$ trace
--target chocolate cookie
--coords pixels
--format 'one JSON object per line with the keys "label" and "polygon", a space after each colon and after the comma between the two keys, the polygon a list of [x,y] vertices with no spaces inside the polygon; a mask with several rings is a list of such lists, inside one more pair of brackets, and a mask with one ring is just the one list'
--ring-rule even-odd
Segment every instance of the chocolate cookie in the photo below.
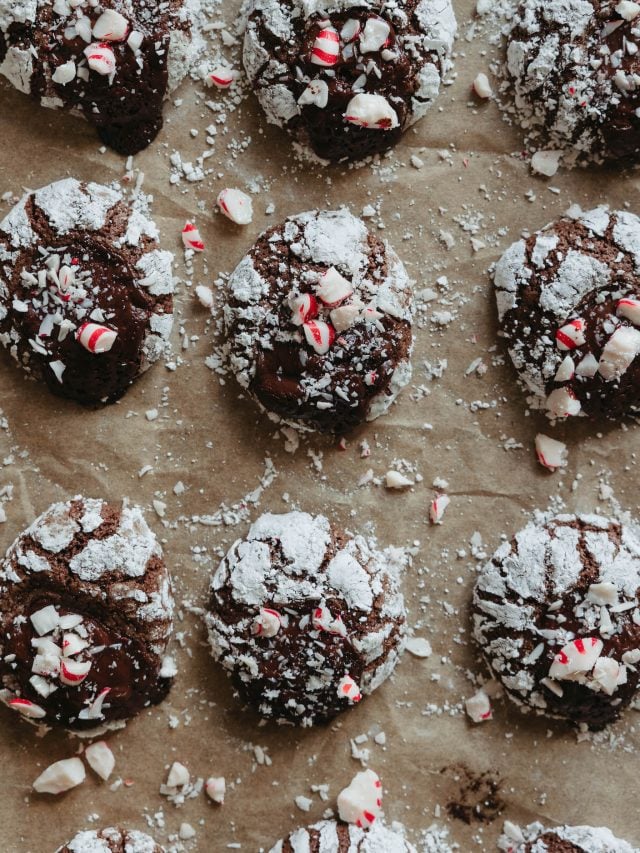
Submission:
{"label": "chocolate cookie", "polygon": [[579,826],[575,827],[564,826],[546,830],[541,823],[537,822],[523,828],[512,825],[501,837],[498,844],[499,849],[511,853],[638,853],[630,844],[614,837],[609,829],[602,827]]}
{"label": "chocolate cookie", "polygon": [[201,0],[171,0],[161,3],[143,0],[40,0],[0,0],[0,71],[17,89],[30,95],[46,107],[63,108],[81,114],[96,127],[103,142],[124,155],[134,154],[148,146],[162,128],[162,107],[165,97],[180,83],[202,46],[196,22]]}
{"label": "chocolate cookie", "polygon": [[532,144],[561,150],[569,149],[574,159],[596,159],[637,158],[640,147],[640,89],[638,82],[640,71],[640,35],[637,4],[612,0],[524,0],[519,5],[508,40],[507,69],[513,84],[516,110]]}
{"label": "chocolate cookie", "polygon": [[122,505],[78,497],[64,503],[54,504],[14,541],[0,567],[0,677],[3,688],[0,699],[34,723],[58,725],[79,731],[121,721],[164,699],[170,688],[174,662],[164,657],[172,628],[173,599],[170,578],[157,539],[147,525],[140,509],[123,500]]}
{"label": "chocolate cookie", "polygon": [[500,680],[510,697],[523,709],[600,729],[615,720],[635,696],[640,676],[640,529],[635,525],[592,515],[538,515],[509,542],[504,542],[481,571],[474,593],[474,635],[495,677]]}
{"label": "chocolate cookie", "polygon": [[262,716],[309,726],[331,718],[377,688],[393,671],[403,648],[406,617],[403,598],[399,590],[399,576],[404,564],[404,552],[391,547],[381,552],[360,535],[352,538],[334,530],[326,518],[297,511],[281,515],[264,514],[253,524],[246,539],[234,542],[212,579],[210,604],[206,619],[213,656],[227,669],[242,699],[255,708]]}
{"label": "chocolate cookie", "polygon": [[57,853],[164,853],[164,849],[159,845],[148,835],[139,831],[110,827],[99,831],[89,830],[80,832],[70,841],[58,850]]}
{"label": "chocolate cookie", "polygon": [[498,311],[503,336],[508,340],[510,355],[525,387],[533,395],[529,401],[533,407],[546,409],[549,418],[563,418],[582,414],[599,418],[617,419],[640,413],[640,293],[640,219],[627,211],[612,212],[604,206],[585,213],[577,207],[570,209],[565,217],[510,247],[494,269]]}
{"label": "chocolate cookie", "polygon": [[230,364],[239,382],[262,407],[295,426],[339,433],[384,413],[411,378],[412,321],[413,307],[411,285],[403,265],[389,245],[368,232],[363,222],[343,209],[336,211],[308,212],[292,218],[264,233],[232,274],[224,317],[229,340]]}
{"label": "chocolate cookie", "polygon": [[401,835],[384,826],[380,821],[376,821],[369,829],[362,829],[354,825],[332,820],[323,820],[307,828],[300,828],[272,847],[269,853],[297,853],[304,850],[308,853],[416,853],[416,848]]}
{"label": "chocolate cookie", "polygon": [[288,129],[303,146],[312,148],[316,155],[327,161],[358,160],[391,148],[409,126],[426,114],[439,92],[442,78],[452,67],[451,55],[457,26],[450,0],[398,0],[391,5],[377,0],[344,0],[332,7],[316,0],[252,0],[244,44],[244,66],[268,121]]}
{"label": "chocolate cookie", "polygon": [[158,229],[148,214],[147,197],[137,193],[129,202],[118,189],[66,178],[25,196],[0,223],[0,341],[31,376],[44,380],[53,393],[87,404],[114,402],[123,395],[131,383],[165,352],[172,325],[173,299],[172,254],[158,249]]}

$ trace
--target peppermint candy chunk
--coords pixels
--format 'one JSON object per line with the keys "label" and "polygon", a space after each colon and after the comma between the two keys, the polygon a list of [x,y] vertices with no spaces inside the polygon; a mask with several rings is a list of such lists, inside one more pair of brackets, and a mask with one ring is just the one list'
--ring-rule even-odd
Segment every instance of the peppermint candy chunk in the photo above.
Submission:
{"label": "peppermint candy chunk", "polygon": [[85,708],[81,709],[78,715],[80,719],[102,719],[104,715],[102,710],[107,696],[111,692],[111,688],[105,687],[89,705]]}
{"label": "peppermint candy chunk", "polygon": [[340,34],[342,41],[346,44],[353,42],[357,39],[361,32],[362,28],[359,20],[355,19],[348,19],[343,26]]}
{"label": "peppermint candy chunk", "polygon": [[76,66],[74,60],[70,60],[58,66],[52,76],[52,81],[60,85],[65,86],[76,78]]}
{"label": "peppermint candy chunk", "polygon": [[569,388],[558,388],[551,392],[546,401],[546,407],[550,416],[556,418],[566,418],[572,416],[577,416],[580,412],[582,407],[580,402]]}
{"label": "peppermint candy chunk", "polygon": [[492,719],[492,710],[489,697],[483,689],[477,691],[474,695],[465,701],[465,705],[466,713],[474,723],[480,723]]}
{"label": "peppermint candy chunk", "polygon": [[170,767],[166,783],[167,786],[173,788],[183,787],[189,784],[190,780],[190,774],[186,766],[179,762],[175,761]]}
{"label": "peppermint candy chunk", "polygon": [[604,347],[598,366],[598,371],[604,380],[611,381],[621,378],[631,365],[640,352],[640,330],[622,325],[614,331]]}
{"label": "peppermint candy chunk", "polygon": [[583,345],[586,341],[585,334],[585,324],[584,320],[579,318],[572,321],[556,331],[556,345],[562,351],[571,351]]}
{"label": "peppermint candy chunk", "polygon": [[59,794],[69,790],[84,782],[86,775],[84,765],[80,758],[75,757],[56,762],[45,769],[33,783],[33,789],[39,793]]}
{"label": "peppermint candy chunk", "polygon": [[359,305],[349,304],[334,309],[330,311],[330,319],[337,333],[341,333],[350,328],[353,324],[362,319],[362,306]]}
{"label": "peppermint candy chunk", "polygon": [[574,362],[571,356],[567,355],[560,365],[553,380],[559,383],[569,382],[573,377],[575,373],[575,367]]}
{"label": "peppermint candy chunk", "polygon": [[281,615],[275,610],[267,608],[261,608],[258,615],[254,619],[251,630],[254,635],[269,638],[274,637],[279,632],[282,621]]}
{"label": "peppermint candy chunk", "polygon": [[322,605],[314,609],[312,617],[312,624],[314,629],[325,631],[333,635],[340,636],[346,638],[347,634],[346,628],[340,615],[334,618],[329,608],[324,605]]}
{"label": "peppermint candy chunk", "polygon": [[252,204],[251,198],[241,190],[233,188],[225,188],[219,194],[217,198],[217,204],[222,213],[233,222],[240,225],[246,225],[251,223],[253,215]]}
{"label": "peppermint candy chunk", "polygon": [[58,627],[60,618],[56,609],[53,605],[49,605],[36,611],[30,615],[30,620],[36,632],[39,636],[43,636],[52,632]]}
{"label": "peppermint candy chunk", "polygon": [[315,319],[318,315],[318,300],[311,294],[306,293],[290,298],[289,305],[292,312],[292,323],[298,327],[309,321]]}
{"label": "peppermint candy chunk", "polygon": [[358,685],[351,676],[345,675],[338,684],[337,693],[340,698],[346,698],[352,703],[356,703],[360,701],[362,697]]}
{"label": "peppermint candy chunk", "polygon": [[338,795],[337,802],[340,819],[345,822],[364,828],[370,827],[381,813],[382,799],[382,785],[379,777],[373,770],[368,769],[357,774],[352,780],[348,787],[342,790]]}
{"label": "peppermint candy chunk", "polygon": [[390,130],[399,126],[398,116],[387,100],[383,96],[375,94],[359,93],[352,98],[347,106],[345,114],[345,121],[364,128],[382,130]]}
{"label": "peppermint candy chunk", "polygon": [[44,708],[29,700],[21,697],[14,697],[7,702],[8,706],[17,711],[25,717],[32,719],[40,719],[46,716],[46,712]]}
{"label": "peppermint candy chunk", "polygon": [[328,25],[319,31],[315,39],[311,54],[311,62],[316,65],[323,67],[331,67],[338,62],[340,47],[340,37],[336,29]]}
{"label": "peppermint candy chunk", "polygon": [[76,339],[85,349],[94,354],[101,354],[111,350],[117,337],[117,332],[105,326],[87,322],[81,325],[76,334]]}
{"label": "peppermint candy chunk", "polygon": [[239,76],[239,72],[225,66],[217,66],[209,73],[209,78],[215,87],[222,89],[228,89]]}
{"label": "peppermint candy chunk", "polygon": [[535,447],[537,456],[539,463],[551,471],[555,471],[557,468],[566,467],[568,459],[567,446],[563,443],[543,434],[537,434],[535,440]]}
{"label": "peppermint candy chunk", "polygon": [[200,233],[198,229],[194,224],[187,222],[182,231],[182,238],[185,248],[190,249],[196,252],[203,252],[205,248],[204,242],[202,241]]}
{"label": "peppermint candy chunk", "polygon": [[630,0],[623,0],[615,6],[615,12],[621,16],[625,21],[631,21],[640,15],[640,4],[639,4]]}
{"label": "peppermint candy chunk", "polygon": [[319,320],[313,320],[303,323],[303,329],[307,343],[312,346],[316,353],[320,355],[326,355],[335,339],[336,335],[334,328],[326,322]]}
{"label": "peppermint candy chunk", "polygon": [[493,92],[490,81],[485,73],[478,73],[473,83],[473,90],[478,97],[484,100],[491,98],[493,94]]}
{"label": "peppermint candy chunk", "polygon": [[625,318],[635,325],[640,327],[640,300],[631,298],[623,298],[617,302],[616,312],[617,316]]}
{"label": "peppermint candy chunk", "polygon": [[113,9],[106,9],[99,17],[96,21],[93,27],[93,36],[100,41],[109,41],[120,42],[126,39],[129,29],[129,23],[125,17]]}
{"label": "peppermint candy chunk", "polygon": [[115,764],[115,758],[111,750],[105,741],[98,741],[89,745],[85,750],[84,754],[88,764],[95,773],[106,782],[113,771]]}
{"label": "peppermint candy chunk", "polygon": [[212,801],[219,804],[223,804],[224,802],[226,790],[226,782],[225,777],[209,777],[205,783],[205,792]]}
{"label": "peppermint candy chunk", "polygon": [[313,80],[308,85],[298,100],[299,106],[313,105],[322,109],[326,107],[328,103],[329,92],[328,85],[324,80]]}
{"label": "peppermint candy chunk", "polygon": [[76,686],[85,680],[92,666],[91,661],[77,661],[70,659],[63,659],[60,664],[60,681],[64,684],[70,686]]}
{"label": "peppermint candy chunk", "polygon": [[76,633],[66,633],[63,635],[62,646],[62,655],[65,657],[70,657],[83,651],[90,644]]}
{"label": "peppermint candy chunk", "polygon": [[603,643],[599,638],[593,637],[579,638],[565,645],[555,657],[549,671],[549,678],[558,680],[571,680],[580,675],[591,671],[603,649]]}
{"label": "peppermint candy chunk", "polygon": [[615,659],[605,656],[601,656],[597,660],[594,666],[592,676],[594,684],[597,687],[609,696],[613,695],[618,686],[627,682],[627,674],[626,667],[618,663]]}
{"label": "peppermint candy chunk", "polygon": [[576,374],[579,376],[589,378],[593,378],[598,371],[598,362],[592,353],[588,353],[578,364],[576,367]]}
{"label": "peppermint candy chunk", "polygon": [[116,69],[115,55],[110,46],[106,43],[95,43],[88,46],[84,51],[90,69],[103,76],[108,76],[114,74]]}
{"label": "peppermint candy chunk", "polygon": [[360,37],[359,47],[362,54],[380,51],[388,41],[391,29],[388,23],[380,18],[374,17],[367,20],[363,31]]}
{"label": "peppermint candy chunk", "polygon": [[444,494],[439,494],[431,501],[429,513],[429,517],[432,524],[437,525],[442,524],[444,514],[450,502],[450,498]]}
{"label": "peppermint candy chunk", "polygon": [[316,292],[318,297],[323,303],[329,307],[336,307],[350,297],[353,293],[353,288],[350,282],[341,275],[335,267],[331,267],[322,274],[316,286]]}
{"label": "peppermint candy chunk", "polygon": [[596,604],[606,606],[611,606],[618,603],[618,590],[616,584],[609,582],[603,582],[590,585],[586,596],[587,600]]}

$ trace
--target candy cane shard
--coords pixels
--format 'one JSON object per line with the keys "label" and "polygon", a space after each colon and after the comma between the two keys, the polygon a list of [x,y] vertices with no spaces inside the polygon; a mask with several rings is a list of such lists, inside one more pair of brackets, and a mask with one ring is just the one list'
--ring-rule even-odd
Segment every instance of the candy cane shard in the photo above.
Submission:
{"label": "candy cane shard", "polygon": [[105,326],[88,322],[81,325],[76,332],[76,340],[88,351],[94,354],[102,354],[111,350],[117,337],[117,332]]}
{"label": "candy cane shard", "polygon": [[7,702],[8,706],[17,711],[25,717],[32,719],[40,719],[46,716],[46,712],[44,708],[29,700],[21,697],[14,697]]}
{"label": "candy cane shard", "polygon": [[549,670],[550,679],[570,680],[592,670],[603,649],[603,643],[599,638],[593,637],[575,639],[564,646],[554,659]]}
{"label": "candy cane shard", "polygon": [[104,43],[96,43],[88,46],[84,51],[89,68],[103,76],[108,76],[114,74],[116,69],[116,65],[114,52],[108,44]]}
{"label": "candy cane shard", "polygon": [[311,53],[311,62],[316,65],[323,67],[330,67],[336,64],[338,61],[340,50],[340,37],[336,29],[330,26],[326,26],[317,33]]}
{"label": "candy cane shard", "polygon": [[359,702],[362,698],[358,684],[354,680],[351,676],[345,675],[340,681],[338,685],[337,692],[339,698],[345,698],[354,703]]}
{"label": "candy cane shard", "polygon": [[450,502],[450,498],[444,494],[439,494],[431,501],[429,513],[429,517],[432,524],[437,525],[442,524],[444,514]]}
{"label": "candy cane shard", "polygon": [[489,697],[483,689],[477,691],[474,695],[465,701],[465,708],[467,714],[473,722],[478,723],[484,722],[492,719],[492,710]]}
{"label": "candy cane shard", "polygon": [[225,66],[216,66],[209,75],[209,78],[215,87],[222,89],[228,89],[239,76],[239,72]]}
{"label": "candy cane shard", "polygon": [[109,778],[115,766],[115,758],[111,750],[105,741],[98,741],[89,745],[85,750],[84,754],[88,764],[95,773],[105,781]]}
{"label": "candy cane shard", "polygon": [[359,93],[352,98],[347,106],[344,117],[346,121],[363,128],[382,130],[389,130],[400,126],[397,114],[386,99],[382,95]]}
{"label": "candy cane shard", "polygon": [[99,693],[95,699],[91,702],[87,708],[81,709],[78,715],[80,719],[101,719],[104,717],[103,710],[103,706],[108,695],[111,691],[111,688],[106,687]]}
{"label": "candy cane shard", "polygon": [[564,387],[553,390],[546,399],[546,407],[548,412],[551,417],[560,418],[565,418],[578,415],[582,408],[581,403],[570,389]]}
{"label": "candy cane shard", "polygon": [[292,323],[298,327],[309,321],[315,319],[318,315],[318,301],[314,295],[306,293],[289,298],[289,306],[292,312]]}
{"label": "candy cane shard", "polygon": [[636,326],[640,326],[640,300],[631,298],[625,298],[618,301],[616,309],[617,316],[621,317],[628,320]]}
{"label": "candy cane shard", "polygon": [[325,355],[329,350],[335,339],[336,335],[335,331],[332,326],[325,322],[320,320],[314,320],[303,323],[303,330],[308,344],[320,355]]}
{"label": "candy cane shard", "polygon": [[258,615],[254,619],[251,629],[252,633],[257,636],[262,636],[266,638],[271,638],[277,635],[281,627],[282,621],[281,615],[275,610],[267,608],[261,608]]}
{"label": "candy cane shard", "polygon": [[240,225],[246,225],[251,223],[253,214],[251,198],[245,193],[240,190],[233,188],[225,188],[219,194],[217,198],[217,204],[222,213],[233,222]]}
{"label": "candy cane shard", "polygon": [[112,41],[117,42],[126,40],[129,29],[129,23],[125,17],[113,9],[106,9],[99,17],[96,21],[93,27],[93,34],[95,38],[101,41]]}
{"label": "candy cane shard", "polygon": [[388,23],[380,18],[374,17],[367,20],[359,41],[360,52],[363,54],[380,51],[386,44],[390,35],[391,29]]}
{"label": "candy cane shard", "polygon": [[353,285],[338,272],[334,267],[330,267],[321,275],[316,287],[316,293],[319,299],[328,307],[335,308],[347,299],[353,294]]}
{"label": "candy cane shard", "polygon": [[370,827],[381,813],[382,799],[382,784],[377,774],[371,768],[356,774],[349,786],[340,792],[337,799],[338,811],[341,820],[365,828]]}
{"label": "candy cane shard", "polygon": [[567,446],[563,443],[543,434],[537,434],[535,440],[535,445],[538,462],[551,471],[554,471],[561,467],[566,467],[568,460]]}
{"label": "candy cane shard", "polygon": [[328,607],[322,605],[314,609],[312,617],[312,624],[314,629],[325,631],[331,634],[343,637],[347,637],[347,631],[341,616],[333,617]]}
{"label": "candy cane shard", "polygon": [[212,801],[219,804],[223,804],[224,802],[226,790],[226,781],[224,777],[211,777],[206,780],[205,787],[205,792]]}
{"label": "candy cane shard", "polygon": [[585,321],[579,318],[572,321],[556,331],[556,344],[561,351],[569,351],[577,348],[581,346],[586,342],[585,331]]}
{"label": "candy cane shard", "polygon": [[603,378],[608,381],[619,379],[624,375],[640,352],[640,330],[626,326],[620,326],[613,333],[605,345],[598,366],[598,371]]}
{"label": "candy cane shard", "polygon": [[313,80],[308,85],[298,100],[299,106],[312,105],[322,109],[326,107],[328,103],[329,91],[328,84],[323,80]]}
{"label": "candy cane shard", "polygon": [[182,238],[185,248],[193,250],[197,252],[202,252],[205,250],[205,246],[198,229],[194,224],[187,222],[182,231]]}
{"label": "candy cane shard", "polygon": [[39,793],[60,794],[75,787],[84,782],[86,775],[84,765],[80,758],[75,757],[56,762],[45,769],[34,782],[32,788]]}

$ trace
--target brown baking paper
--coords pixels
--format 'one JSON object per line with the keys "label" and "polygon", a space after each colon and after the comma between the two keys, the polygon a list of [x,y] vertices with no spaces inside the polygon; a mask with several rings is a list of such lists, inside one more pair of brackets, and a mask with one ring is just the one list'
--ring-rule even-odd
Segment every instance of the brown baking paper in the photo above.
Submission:
{"label": "brown baking paper", "polygon": [[[528,413],[498,340],[488,267],[523,229],[538,229],[576,202],[586,208],[604,202],[640,211],[637,175],[598,170],[560,173],[549,181],[534,177],[521,158],[522,136],[503,122],[495,102],[482,104],[470,96],[470,83],[490,62],[486,21],[468,41],[472,0],[456,0],[459,29],[455,78],[430,113],[382,162],[358,170],[299,164],[286,134],[265,124],[253,96],[244,97],[234,110],[231,97],[188,80],[166,109],[166,126],[158,141],[133,161],[153,199],[163,246],[177,252],[177,309],[170,363],[153,367],[116,406],[93,412],[54,398],[2,356],[0,368],[2,491],[7,519],[0,527],[2,550],[49,502],[78,494],[139,502],[164,545],[179,604],[174,646],[180,671],[169,699],[108,737],[117,765],[108,785],[89,772],[85,784],[61,797],[32,794],[31,783],[48,763],[73,755],[81,743],[64,732],[39,737],[7,709],[0,714],[2,850],[8,853],[48,853],[82,829],[115,824],[146,829],[170,849],[183,821],[198,833],[183,849],[209,851],[268,849],[281,835],[320,818],[362,764],[352,756],[351,739],[367,733],[368,763],[383,779],[385,818],[404,822],[412,838],[435,821],[463,851],[493,850],[503,820],[606,824],[618,835],[640,846],[640,818],[637,790],[640,717],[633,709],[608,733],[581,743],[564,724],[525,717],[509,703],[496,701],[493,721],[474,727],[460,705],[476,688],[469,677],[485,675],[470,637],[469,600],[480,559],[525,523],[527,513],[561,499],[569,509],[610,511],[599,483],[606,481],[623,508],[638,514],[637,461],[640,439],[636,425],[601,428],[574,423],[558,431],[570,445],[569,468],[552,476],[536,463],[532,443],[544,420]],[[310,437],[292,454],[274,425],[241,396],[233,377],[217,374],[204,363],[220,342],[218,330],[222,282],[263,228],[301,210],[342,205],[359,215],[367,204],[376,208],[368,224],[391,242],[416,280],[419,308],[415,329],[414,380],[386,417],[353,433],[343,451],[333,439]],[[372,696],[329,726],[303,730],[266,725],[237,705],[225,676],[209,657],[198,613],[220,555],[260,512],[294,508],[326,513],[339,526],[375,534],[381,543],[410,547],[415,555],[403,581],[412,627],[432,644],[433,656],[422,660],[406,652],[395,676]],[[93,129],[79,119],[40,109],[3,82],[0,86],[0,192],[21,193],[67,175],[109,183],[125,175],[124,159],[99,149]],[[158,793],[173,760],[184,762],[194,777],[226,776],[228,789],[224,806],[215,806],[202,794],[177,808]],[[240,229],[215,213],[215,196],[224,185],[253,190],[254,221]],[[196,220],[208,248],[187,274],[179,235],[186,219]],[[357,487],[369,468],[377,479],[402,463],[418,483],[406,493],[391,492],[374,482]],[[170,183],[172,152],[188,163],[209,150],[204,181]],[[434,478],[446,479],[451,502],[441,526],[429,526],[427,516]],[[455,818],[485,792],[495,801],[482,808],[487,822]],[[193,295],[198,282],[215,287],[214,320]],[[234,22],[240,5],[233,0],[212,20]],[[293,803],[300,794],[313,800],[308,814]],[[211,55],[221,50],[220,29],[213,29]],[[326,803],[309,786],[328,785]],[[153,509],[153,500],[167,504],[164,520]],[[359,442],[370,443],[372,456],[361,459]],[[218,129],[212,147],[205,140],[211,123]],[[465,373],[480,358],[488,371]],[[238,46],[222,49],[236,64]],[[144,413],[153,408],[160,416],[149,422]],[[383,730],[385,746],[371,737]]]}

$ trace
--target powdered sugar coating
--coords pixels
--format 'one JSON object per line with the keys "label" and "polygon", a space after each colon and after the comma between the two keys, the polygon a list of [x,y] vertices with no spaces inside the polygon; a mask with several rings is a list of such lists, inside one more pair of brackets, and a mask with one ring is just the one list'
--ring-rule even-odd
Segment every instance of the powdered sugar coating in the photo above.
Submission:
{"label": "powdered sugar coating", "polygon": [[[635,412],[640,403],[636,388],[639,362],[634,362],[616,382],[606,381],[600,376],[581,372],[579,365],[588,356],[598,363],[614,330],[630,323],[617,314],[617,302],[623,298],[636,298],[638,294],[637,277],[640,270],[640,218],[627,211],[612,211],[605,205],[586,212],[575,206],[562,218],[526,239],[521,239],[506,250],[494,270],[498,315],[511,358],[527,391],[532,392],[531,406],[544,408],[552,391],[560,386],[578,397],[584,413],[616,418]],[[556,372],[568,353],[557,345],[557,331],[578,318],[586,323],[586,340],[569,353],[577,369],[568,381],[556,382]]]}
{"label": "powdered sugar coating", "polygon": [[328,820],[323,820],[307,828],[300,828],[272,847],[269,853],[338,853],[342,850],[347,850],[351,853],[416,853],[416,848],[398,832],[390,829],[378,820],[368,829],[362,829],[354,825]]}
{"label": "powdered sugar coating", "polygon": [[[354,679],[363,695],[372,692],[392,673],[404,644],[405,609],[398,585],[406,559],[404,552],[390,547],[380,553],[374,543],[358,536],[349,539],[335,533],[326,517],[293,512],[282,515],[264,514],[252,526],[246,538],[233,544],[212,579],[210,608],[206,618],[213,655],[230,672],[243,697],[256,706],[262,715],[307,725],[334,715],[349,704],[338,696],[338,684],[346,674]],[[274,637],[265,638],[256,632],[255,621],[263,607],[279,613],[281,625]],[[313,615],[317,608],[328,609],[328,622],[341,618],[344,631],[314,628]]]}
{"label": "powdered sugar coating", "polygon": [[123,830],[119,828],[110,827],[102,830],[87,830],[79,832],[73,839],[59,849],[56,853],[163,853],[164,848],[159,846],[148,834],[135,830]]}
{"label": "powdered sugar coating", "polygon": [[[640,527],[631,523],[622,523],[594,515],[538,515],[509,542],[504,542],[482,569],[474,593],[474,635],[494,675],[501,680],[511,698],[524,709],[533,709],[536,713],[557,716],[599,727],[616,718],[636,693],[639,675],[632,658],[640,647]],[[613,658],[620,668],[620,682],[609,692],[591,675],[560,681],[550,678],[550,669],[556,655],[572,640],[592,638],[603,641],[601,656]]]}
{"label": "powdered sugar coating", "polygon": [[[229,302],[223,314],[229,339],[230,364],[241,386],[249,391],[260,404],[282,416],[287,423],[337,431],[361,420],[372,420],[387,411],[401,389],[410,381],[411,322],[413,313],[412,285],[402,263],[389,245],[372,237],[363,222],[344,209],[333,211],[311,211],[293,217],[262,235],[233,273],[229,282]],[[314,294],[320,275],[333,267],[347,280],[353,292],[343,304],[367,306],[373,313],[370,320],[363,315],[341,334],[325,356],[317,359],[305,341],[301,326],[293,324],[290,300],[302,293]],[[319,304],[320,317],[331,324],[331,310]],[[283,377],[292,384],[281,388],[277,377]],[[280,351],[286,364],[278,364]]]}
{"label": "powdered sugar coating", "polygon": [[542,823],[536,822],[524,827],[518,828],[519,832],[524,840],[514,839],[506,834],[501,836],[498,847],[509,853],[544,853],[548,850],[554,849],[547,846],[557,840],[572,844],[585,853],[637,853],[637,849],[632,847],[629,843],[615,837],[610,830],[604,827],[578,826],[563,826],[545,829]]}

